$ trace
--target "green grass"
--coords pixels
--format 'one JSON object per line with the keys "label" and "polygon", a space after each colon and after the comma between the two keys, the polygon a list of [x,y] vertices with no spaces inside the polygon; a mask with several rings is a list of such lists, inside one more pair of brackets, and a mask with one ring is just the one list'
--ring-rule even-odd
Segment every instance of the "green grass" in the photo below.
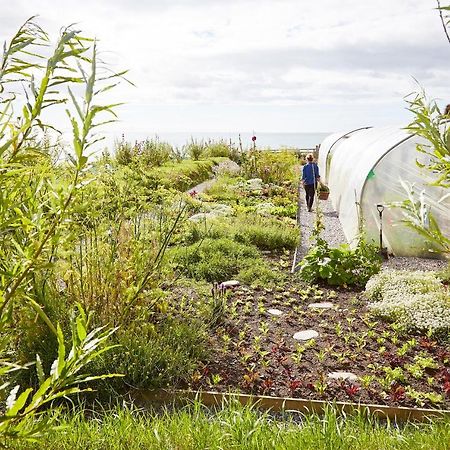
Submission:
{"label": "green grass", "polygon": [[313,416],[288,415],[276,418],[251,408],[232,404],[213,413],[196,404],[180,410],[149,413],[135,411],[121,407],[107,413],[97,414],[90,411],[88,419],[82,412],[61,417],[60,422],[65,428],[46,436],[39,443],[11,442],[9,449],[59,449],[132,450],[136,449],[183,450],[233,450],[270,450],[307,450],[384,450],[388,449],[407,450],[448,450],[450,443],[450,421],[437,421],[433,423],[397,425],[393,423],[384,423],[361,416],[340,417],[330,408],[323,417]]}

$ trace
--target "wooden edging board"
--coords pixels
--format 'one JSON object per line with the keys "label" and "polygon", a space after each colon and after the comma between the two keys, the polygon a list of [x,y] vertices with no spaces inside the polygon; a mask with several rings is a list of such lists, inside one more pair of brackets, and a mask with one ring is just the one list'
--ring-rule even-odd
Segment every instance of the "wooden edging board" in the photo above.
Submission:
{"label": "wooden edging board", "polygon": [[196,399],[206,406],[218,406],[237,399],[242,405],[254,405],[261,409],[278,412],[283,411],[299,412],[304,414],[313,413],[322,413],[332,405],[340,414],[349,414],[359,412],[367,413],[378,418],[402,421],[424,421],[430,418],[450,418],[450,410],[444,410],[417,408],[393,407],[382,405],[361,404],[346,402],[329,402],[317,400],[306,400],[302,399],[252,395],[233,393],[222,393],[210,391],[164,390],[150,390],[138,389],[132,392],[132,398],[144,404],[160,405],[164,404],[183,403]]}

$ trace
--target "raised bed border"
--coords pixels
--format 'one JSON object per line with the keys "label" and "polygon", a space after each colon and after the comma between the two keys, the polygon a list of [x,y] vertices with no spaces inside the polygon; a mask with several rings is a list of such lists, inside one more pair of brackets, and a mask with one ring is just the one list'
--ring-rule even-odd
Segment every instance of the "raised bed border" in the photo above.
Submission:
{"label": "raised bed border", "polygon": [[218,406],[236,399],[243,405],[254,405],[263,410],[278,412],[282,411],[289,412],[298,412],[304,414],[323,414],[327,408],[332,407],[341,415],[359,413],[369,414],[379,419],[388,419],[401,422],[412,421],[424,422],[432,418],[437,419],[450,418],[450,410],[399,407],[336,401],[308,400],[303,399],[253,395],[234,393],[223,393],[212,391],[168,390],[161,389],[157,390],[135,389],[131,394],[132,398],[142,404],[163,405],[178,403],[185,404],[197,399],[206,407]]}

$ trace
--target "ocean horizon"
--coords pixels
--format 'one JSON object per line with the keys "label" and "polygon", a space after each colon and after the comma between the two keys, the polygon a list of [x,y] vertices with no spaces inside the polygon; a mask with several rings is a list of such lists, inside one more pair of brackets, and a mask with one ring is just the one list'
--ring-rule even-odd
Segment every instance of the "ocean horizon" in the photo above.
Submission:
{"label": "ocean horizon", "polygon": [[142,141],[146,139],[158,138],[161,141],[167,142],[174,147],[181,148],[186,144],[193,140],[206,142],[211,141],[223,141],[230,142],[234,145],[239,146],[239,135],[240,135],[243,149],[247,149],[252,147],[252,135],[256,136],[256,147],[262,149],[280,149],[284,148],[305,149],[312,149],[323,141],[331,132],[255,132],[254,134],[249,132],[163,132],[150,134],[131,132],[123,134],[125,141]]}

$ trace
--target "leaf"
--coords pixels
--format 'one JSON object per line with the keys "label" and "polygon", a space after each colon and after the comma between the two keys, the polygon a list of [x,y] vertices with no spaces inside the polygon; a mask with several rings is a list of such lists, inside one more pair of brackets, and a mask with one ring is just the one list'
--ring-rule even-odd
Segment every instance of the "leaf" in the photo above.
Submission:
{"label": "leaf", "polygon": [[45,379],[44,370],[43,372],[42,362],[40,357],[37,353],[36,356],[36,368],[39,382],[41,385],[44,381]]}
{"label": "leaf", "polygon": [[17,415],[24,406],[29,396],[33,389],[29,388],[20,394],[18,398],[14,401],[12,405],[11,404],[10,398],[8,397],[9,403],[7,400],[7,406],[10,405],[7,409],[6,414],[6,416],[11,416],[13,417]]}
{"label": "leaf", "polygon": [[13,406],[16,399],[17,394],[20,388],[20,385],[16,385],[11,391],[7,398],[6,402],[6,406],[7,410],[11,409]]}

